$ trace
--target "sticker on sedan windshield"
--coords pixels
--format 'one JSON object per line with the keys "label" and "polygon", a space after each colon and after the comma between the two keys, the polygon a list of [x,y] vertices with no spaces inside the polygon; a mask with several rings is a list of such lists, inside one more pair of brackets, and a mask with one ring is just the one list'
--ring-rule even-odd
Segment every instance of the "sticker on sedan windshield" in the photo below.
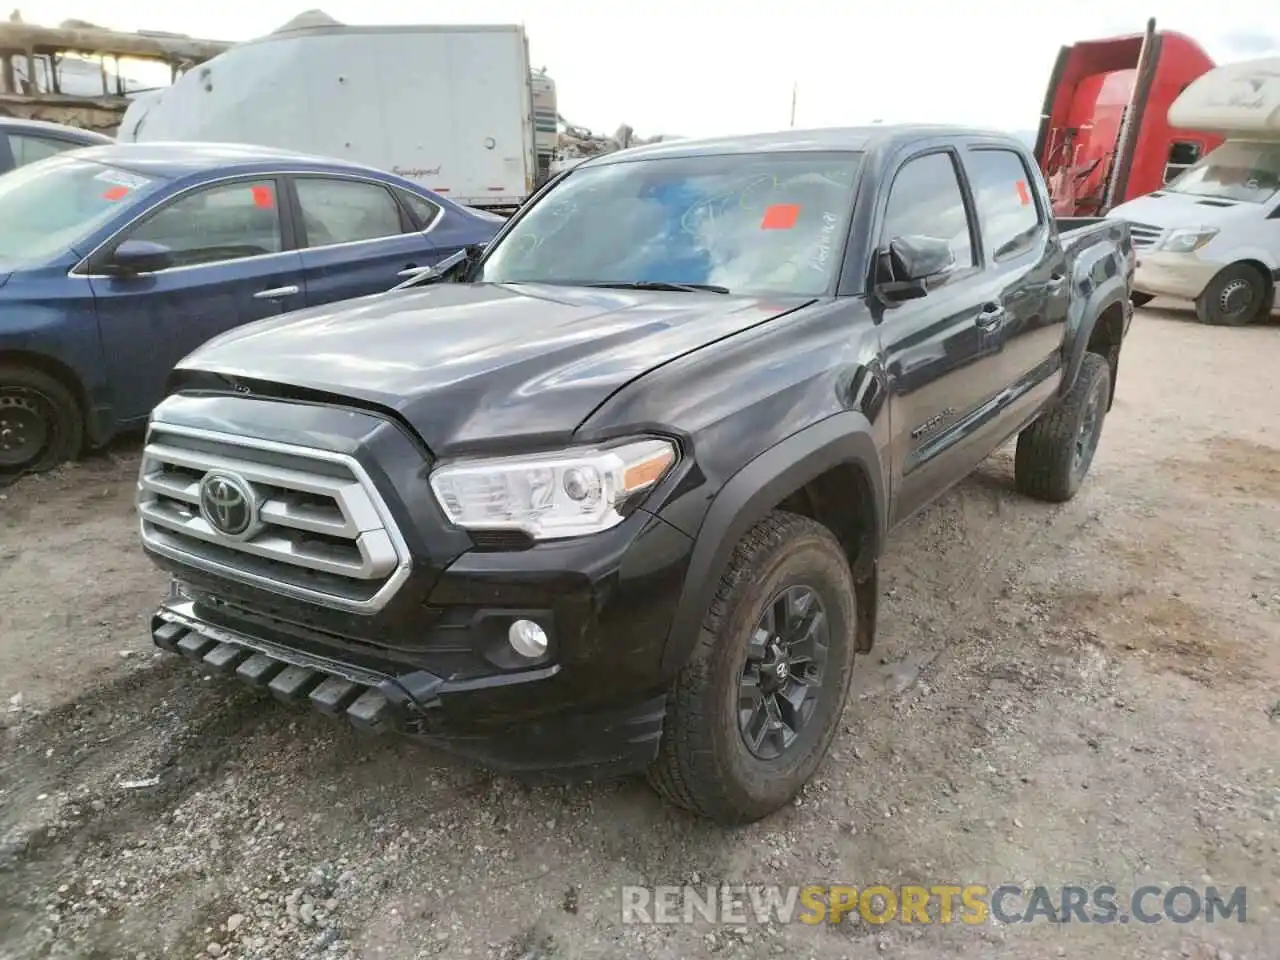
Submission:
{"label": "sticker on sedan windshield", "polygon": [[109,201],[117,201],[126,197],[130,192],[129,188],[121,186],[114,186],[105,191],[102,195],[102,198]]}
{"label": "sticker on sedan windshield", "polygon": [[269,209],[273,209],[275,205],[274,192],[270,186],[266,185],[253,185],[251,190],[254,206],[260,208]]}
{"label": "sticker on sedan windshield", "polygon": [[775,229],[788,230],[794,228],[799,217],[800,206],[796,204],[776,204],[766,207],[759,229],[766,230]]}
{"label": "sticker on sedan windshield", "polygon": [[107,169],[96,175],[95,180],[128,190],[135,190],[146,186],[151,182],[149,179],[116,169]]}
{"label": "sticker on sedan windshield", "polygon": [[1026,206],[1031,204],[1031,198],[1025,181],[1020,180],[1016,182],[1016,189],[1021,205]]}

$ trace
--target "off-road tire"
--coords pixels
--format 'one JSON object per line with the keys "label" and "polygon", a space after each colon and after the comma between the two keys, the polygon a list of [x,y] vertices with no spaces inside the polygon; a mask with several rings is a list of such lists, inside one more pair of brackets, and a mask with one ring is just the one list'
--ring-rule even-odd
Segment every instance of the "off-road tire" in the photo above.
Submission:
{"label": "off-road tire", "polygon": [[[1224,268],[1213,278],[1195,302],[1197,318],[1203,324],[1229,326],[1244,326],[1262,319],[1270,313],[1274,302],[1274,293],[1271,282],[1260,270],[1248,264],[1238,263]],[[1239,297],[1244,305],[1235,309],[1228,309],[1232,295]]]}
{"label": "off-road tire", "polygon": [[20,365],[0,364],[0,421],[4,420],[7,408],[12,416],[20,407],[25,417],[36,411],[47,432],[47,438],[29,460],[22,463],[7,463],[0,450],[0,484],[24,474],[46,471],[78,455],[84,443],[84,423],[80,407],[71,391],[58,380],[43,371]]}
{"label": "off-road tire", "polygon": [[[1020,493],[1048,502],[1066,502],[1075,496],[1089,470],[1103,427],[1111,389],[1111,370],[1106,358],[1096,353],[1085,353],[1073,387],[1061,402],[1048,410],[1018,435],[1015,456],[1015,482]],[[1077,445],[1091,402],[1096,402],[1096,425],[1091,432],[1089,453],[1081,462],[1076,459]]]}
{"label": "off-road tire", "polygon": [[[738,543],[704,619],[695,650],[670,690],[659,754],[649,769],[649,781],[659,794],[677,806],[727,826],[758,821],[791,801],[819,767],[838,728],[846,700],[855,656],[856,600],[854,581],[843,548],[828,529],[808,518],[776,510],[750,529]],[[824,677],[812,715],[790,747],[774,760],[763,760],[749,751],[739,726],[739,686],[751,636],[767,604],[787,586],[803,586],[813,591],[824,607],[830,629]]]}
{"label": "off-road tire", "polygon": [[1145,306],[1155,299],[1155,295],[1151,294],[1135,291],[1130,294],[1130,301],[1135,308],[1140,308]]}

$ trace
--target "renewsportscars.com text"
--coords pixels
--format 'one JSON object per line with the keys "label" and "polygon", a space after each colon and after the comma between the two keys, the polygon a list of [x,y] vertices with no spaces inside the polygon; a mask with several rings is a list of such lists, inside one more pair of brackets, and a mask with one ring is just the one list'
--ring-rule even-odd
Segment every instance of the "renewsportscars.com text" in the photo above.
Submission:
{"label": "renewsportscars.com text", "polygon": [[1022,887],[1015,885],[875,885],[864,887],[812,884],[795,887],[744,884],[736,885],[625,887],[620,891],[623,923],[691,924],[697,921],[734,925],[773,923],[835,924],[853,916],[872,924],[1010,924],[1039,922],[1097,924],[1246,921],[1247,890],[1241,886],[1222,892],[1215,887],[1141,886],[1126,894],[1113,886]]}

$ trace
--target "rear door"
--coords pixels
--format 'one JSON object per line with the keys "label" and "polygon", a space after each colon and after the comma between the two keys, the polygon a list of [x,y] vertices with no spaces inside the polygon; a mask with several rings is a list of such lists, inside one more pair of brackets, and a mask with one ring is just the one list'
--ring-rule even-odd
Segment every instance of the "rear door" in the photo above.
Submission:
{"label": "rear door", "polygon": [[987,295],[1001,304],[1005,315],[998,331],[1001,339],[1000,379],[1007,387],[998,416],[1012,431],[1056,389],[1062,365],[1062,345],[1070,294],[1066,258],[1042,199],[1035,172],[1029,169],[1024,156],[1008,146],[974,144],[962,154],[978,218],[989,282],[993,284]]}
{"label": "rear door", "polygon": [[884,252],[897,237],[928,236],[949,241],[955,260],[953,267],[930,281],[925,297],[886,305],[878,318],[889,392],[895,522],[910,516],[986,455],[975,440],[975,424],[980,424],[997,388],[1000,335],[992,322],[999,317],[999,305],[990,301],[980,253],[980,240],[955,150],[948,146],[924,150],[906,158],[892,178],[878,233],[877,249]]}
{"label": "rear door", "polygon": [[[398,199],[390,186],[376,181],[343,176],[297,175],[291,179],[296,206],[295,218],[308,304],[318,305],[387,291],[404,279],[408,271],[433,264],[442,256],[428,235],[433,224],[424,224]],[[438,218],[438,208],[433,211],[433,221]]]}
{"label": "rear door", "polygon": [[[287,220],[281,216],[278,179],[269,177],[225,181],[191,190],[163,202],[117,234],[92,257],[86,269],[93,292],[118,415],[122,421],[144,417],[162,395],[165,380],[175,363],[207,340],[237,326],[303,306],[303,276]],[[110,259],[116,247],[128,239],[160,244],[172,251],[174,267],[129,279],[106,276],[97,270]]]}

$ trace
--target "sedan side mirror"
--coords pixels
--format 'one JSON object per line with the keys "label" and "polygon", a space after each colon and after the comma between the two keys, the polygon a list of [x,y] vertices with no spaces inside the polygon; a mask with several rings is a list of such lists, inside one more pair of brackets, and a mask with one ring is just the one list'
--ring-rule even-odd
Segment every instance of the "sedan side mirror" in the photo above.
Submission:
{"label": "sedan side mirror", "polygon": [[890,301],[914,299],[927,295],[927,281],[945,273],[955,265],[955,254],[947,240],[921,235],[912,235],[895,238],[881,254],[883,271],[890,279],[878,285],[878,291]]}
{"label": "sedan side mirror", "polygon": [[106,274],[121,278],[133,277],[157,272],[175,266],[175,259],[172,250],[163,245],[141,240],[125,240],[115,250],[101,269]]}

